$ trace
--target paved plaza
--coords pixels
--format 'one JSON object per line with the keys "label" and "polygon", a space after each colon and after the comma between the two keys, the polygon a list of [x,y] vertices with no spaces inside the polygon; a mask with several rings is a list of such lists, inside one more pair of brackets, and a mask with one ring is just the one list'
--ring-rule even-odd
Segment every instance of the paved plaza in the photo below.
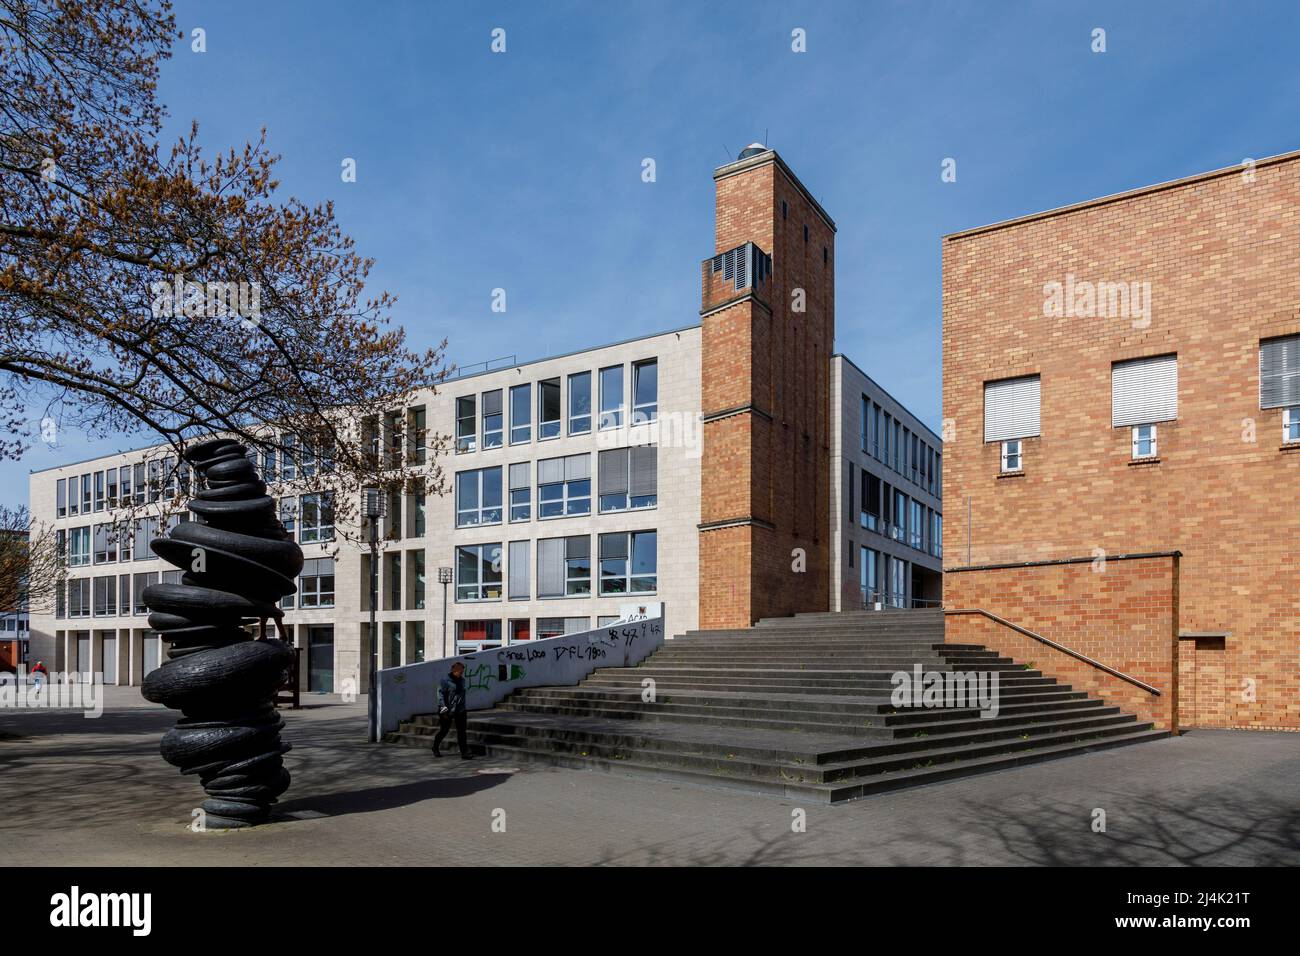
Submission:
{"label": "paved plaza", "polygon": [[[195,779],[182,776],[158,757],[158,741],[177,715],[140,699],[137,688],[108,688],[104,715],[93,720],[71,711],[0,711],[0,859],[7,865],[616,865],[1300,865],[1300,733],[1209,731],[882,795],[831,807],[646,778],[511,764],[497,759],[434,759],[426,750],[365,744],[365,700],[347,704],[332,696],[305,695],[303,709],[284,713],[293,785],[278,809],[285,818],[255,831],[190,832],[190,811],[203,797]],[[1105,810],[1105,833],[1093,832],[1096,809]],[[796,810],[806,810],[806,831],[795,833]]]}

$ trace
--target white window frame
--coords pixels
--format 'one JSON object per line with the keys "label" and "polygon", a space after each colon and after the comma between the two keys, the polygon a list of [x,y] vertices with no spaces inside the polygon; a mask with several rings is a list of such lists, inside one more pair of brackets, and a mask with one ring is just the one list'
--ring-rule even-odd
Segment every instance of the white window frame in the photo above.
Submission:
{"label": "white window frame", "polygon": [[[501,524],[503,519],[504,477],[502,465],[485,468],[457,472],[456,477],[455,501],[456,509],[456,528],[463,528]],[[494,506],[484,506],[484,480],[487,473],[493,471],[501,475],[498,486],[502,492],[502,499]],[[462,481],[473,481],[477,487],[476,507],[461,509],[461,496]],[[463,520],[464,516],[474,515],[475,520]],[[497,515],[494,520],[489,517],[494,510]]]}
{"label": "white window frame", "polygon": [[[455,407],[455,435],[454,442],[456,454],[466,454],[475,452],[477,445],[478,405],[477,395],[457,396]],[[469,414],[462,414],[462,409],[465,403],[469,403]]]}
{"label": "white window frame", "polygon": [[[333,517],[333,494],[329,492],[319,492],[302,495],[299,505],[297,520],[300,543],[317,542],[326,542],[334,540],[335,532]],[[315,505],[314,521],[309,522],[307,504],[309,499],[315,499],[311,503]],[[331,520],[327,523],[323,520],[327,507]]]}
{"label": "white window frame", "polygon": [[[506,414],[504,406],[507,395],[503,389],[497,389],[482,393],[479,397],[479,407],[481,411],[482,426],[481,447],[485,449],[502,447],[505,440],[505,428]],[[501,412],[491,416],[486,412],[487,402],[487,396],[497,391],[501,396]],[[496,419],[494,427],[489,427],[489,419]]]}
{"label": "white window frame", "polygon": [[[599,430],[617,429],[622,427],[626,409],[626,369],[624,364],[602,367],[598,373],[599,406],[598,415],[598,426]],[[617,405],[606,408],[605,372],[618,371],[619,379],[619,391]]]}
{"label": "white window frame", "polygon": [[[538,382],[536,399],[537,415],[537,441],[546,441],[558,439],[563,435],[564,409],[563,378],[557,375]],[[557,416],[554,420],[544,419],[544,402],[545,386],[553,383],[558,395],[558,411]],[[547,431],[553,427],[553,434]]]}
{"label": "white window frame", "polygon": [[[1023,448],[1022,439],[1009,439],[1001,443],[1001,473],[1018,473],[1023,471]],[[1014,465],[1010,464],[1014,459]]]}
{"label": "white window frame", "polygon": [[[503,552],[503,545],[499,543],[472,545],[457,545],[453,564],[455,568],[455,603],[471,603],[500,602],[503,598],[505,589],[504,576],[501,572]],[[476,557],[476,578],[472,581],[461,580],[460,551],[473,552]],[[486,557],[489,565],[497,564],[497,578],[495,582],[485,580],[481,574]],[[464,588],[472,588],[477,596],[461,597]],[[495,597],[491,595],[490,590],[494,585],[496,589]],[[491,549],[496,549],[494,558]]]}
{"label": "white window frame", "polygon": [[[572,435],[587,434],[591,432],[592,420],[592,397],[593,390],[591,370],[568,374],[568,397],[567,434]],[[575,379],[581,379],[585,377],[587,387],[587,412],[575,412],[574,406],[575,392],[574,385]]]}
{"label": "white window frame", "polygon": [[[510,387],[508,395],[510,414],[510,445],[530,443],[532,435],[532,383],[525,383]],[[516,421],[514,417],[516,407],[515,398],[516,393],[522,393],[524,397],[525,421]]]}
{"label": "white window frame", "polygon": [[1283,444],[1289,444],[1300,443],[1300,405],[1283,408]]}
{"label": "white window frame", "polygon": [[[1158,458],[1157,432],[1159,427],[1154,423],[1132,426],[1131,433],[1132,440],[1131,451],[1133,460],[1146,460]],[[1150,429],[1150,451],[1145,454],[1140,453],[1139,448],[1140,443],[1147,440],[1139,437],[1139,432],[1144,429]]]}
{"label": "white window frame", "polygon": [[[658,404],[658,357],[632,362],[631,399],[633,403],[631,421],[634,425],[650,423],[657,420]],[[635,402],[641,374],[644,368],[654,366],[655,374],[655,387],[653,400],[639,403]]]}

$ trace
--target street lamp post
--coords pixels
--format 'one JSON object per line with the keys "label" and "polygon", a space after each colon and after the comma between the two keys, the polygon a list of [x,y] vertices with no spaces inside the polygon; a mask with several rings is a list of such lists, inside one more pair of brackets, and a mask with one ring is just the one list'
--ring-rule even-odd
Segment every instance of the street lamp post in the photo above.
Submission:
{"label": "street lamp post", "polygon": [[438,570],[438,577],[439,581],[443,586],[443,620],[442,637],[443,657],[447,656],[447,585],[452,581],[453,569],[449,567],[440,567]]}
{"label": "street lamp post", "polygon": [[362,514],[369,521],[370,579],[370,593],[369,630],[371,642],[368,685],[368,741],[373,743],[378,741],[377,704],[378,693],[377,680],[379,642],[376,620],[376,607],[378,600],[378,523],[386,514],[386,496],[381,488],[365,488],[362,497]]}

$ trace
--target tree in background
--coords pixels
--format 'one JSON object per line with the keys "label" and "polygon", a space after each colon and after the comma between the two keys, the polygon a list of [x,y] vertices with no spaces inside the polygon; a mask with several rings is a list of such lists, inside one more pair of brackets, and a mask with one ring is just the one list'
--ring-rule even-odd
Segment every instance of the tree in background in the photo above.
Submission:
{"label": "tree in background", "polygon": [[0,504],[0,614],[29,610],[33,612],[49,611],[58,586],[63,581],[63,562],[54,530],[43,526],[32,526],[26,507],[11,508]]}
{"label": "tree in background", "polygon": [[404,330],[388,323],[394,299],[386,291],[367,298],[364,285],[373,261],[359,256],[334,219],[332,206],[276,199],[275,163],[262,138],[209,160],[198,146],[197,125],[170,147],[159,142],[165,109],[155,98],[159,64],[180,35],[166,0],[0,0],[0,455],[19,457],[28,443],[33,416],[55,427],[74,425],[92,436],[144,433],[181,451],[187,442],[224,433],[277,458],[315,454],[317,481],[333,490],[334,519],[340,528],[355,527],[362,487],[404,488],[419,480],[427,494],[446,490],[437,459],[448,439],[430,432],[419,437],[424,457],[385,455],[388,442],[415,443],[404,415],[397,418],[398,433],[376,443],[363,426],[407,405],[415,389],[443,380],[446,343],[420,353],[407,347]]}

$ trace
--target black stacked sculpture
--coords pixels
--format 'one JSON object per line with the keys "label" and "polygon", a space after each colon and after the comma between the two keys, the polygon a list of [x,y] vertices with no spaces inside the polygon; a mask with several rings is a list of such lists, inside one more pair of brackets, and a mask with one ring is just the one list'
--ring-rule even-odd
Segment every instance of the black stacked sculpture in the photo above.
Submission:
{"label": "black stacked sculpture", "polygon": [[[193,518],[151,542],[152,551],[184,572],[180,584],[155,584],[144,589],[142,599],[151,612],[147,621],[170,646],[167,661],[145,678],[142,690],[145,699],[182,711],[184,717],[162,738],[161,756],[186,774],[197,774],[208,796],[202,805],[208,828],[246,828],[268,820],[271,806],[291,783],[282,756],[292,746],[279,740],[282,723],[273,698],[295,658],[285,641],[266,637],[266,620],[274,619],[279,635],[285,635],[277,600],[296,591],[295,580],[303,565],[303,553],[277,519],[274,502],[240,442],[216,439],[187,449],[183,457],[205,481],[188,506]],[[256,621],[261,627],[257,640],[244,627]]]}

